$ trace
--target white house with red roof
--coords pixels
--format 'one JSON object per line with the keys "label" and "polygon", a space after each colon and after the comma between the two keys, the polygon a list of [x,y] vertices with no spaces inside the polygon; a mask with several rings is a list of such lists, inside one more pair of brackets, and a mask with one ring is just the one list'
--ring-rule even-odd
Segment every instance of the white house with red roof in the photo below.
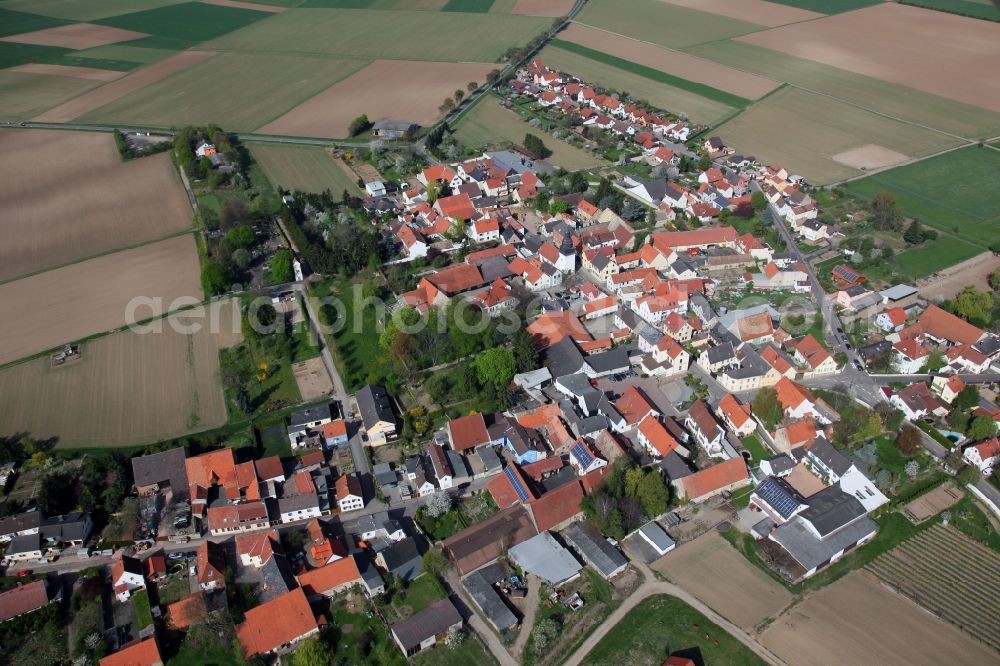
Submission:
{"label": "white house with red roof", "polygon": [[720,402],[717,412],[724,423],[739,437],[745,437],[753,433],[756,429],[756,423],[751,415],[750,405],[740,402],[733,394],[726,394]]}
{"label": "white house with red roof", "polygon": [[976,466],[980,470],[984,476],[988,476],[992,474],[994,468],[1000,460],[1000,438],[996,437],[991,438],[966,447],[963,452],[963,458],[968,464]]}
{"label": "white house with red roof", "polygon": [[896,371],[902,374],[916,374],[926,365],[931,351],[914,339],[898,342],[893,345],[894,365]]}
{"label": "white house with red roof", "polygon": [[878,314],[875,319],[875,325],[882,330],[888,332],[896,332],[901,330],[906,323],[907,317],[905,310],[900,307],[893,307]]}
{"label": "white house with red roof", "polygon": [[649,455],[656,457],[664,457],[675,451],[680,455],[687,457],[691,453],[676,440],[654,414],[649,414],[640,421],[637,432],[637,439]]}

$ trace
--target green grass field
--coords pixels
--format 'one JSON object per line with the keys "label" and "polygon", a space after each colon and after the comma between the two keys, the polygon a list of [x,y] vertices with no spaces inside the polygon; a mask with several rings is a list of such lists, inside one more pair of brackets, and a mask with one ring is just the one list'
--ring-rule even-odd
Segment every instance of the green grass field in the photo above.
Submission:
{"label": "green grass field", "polygon": [[683,50],[694,55],[823,94],[890,116],[971,138],[985,138],[1000,135],[1000,113],[973,106],[897,84],[858,74],[817,62],[788,55],[777,51],[735,41],[728,40],[696,46]]}
{"label": "green grass field", "polygon": [[422,651],[411,657],[411,661],[418,666],[489,666],[496,664],[496,660],[484,647],[477,635],[470,631],[468,636],[460,645],[452,647],[439,643],[431,649]]}
{"label": "green grass field", "polygon": [[729,106],[741,108],[749,104],[750,100],[728,92],[674,75],[572,42],[556,39],[549,41],[552,45],[602,63],[642,76],[651,80],[685,90]]}
{"label": "green grass field", "polygon": [[712,125],[734,113],[734,108],[714,100],[593,59],[562,48],[557,45],[547,45],[538,56],[548,65],[573,74],[593,84],[619,91],[626,91],[635,98],[644,100],[657,107],[675,113],[683,113],[696,122]]}
{"label": "green grass field", "polygon": [[410,60],[495,62],[509,47],[523,45],[549,25],[550,19],[524,16],[454,12],[416,12],[385,10],[293,9],[262,22],[205,44],[206,50],[251,50],[255,52],[293,52],[299,54],[340,55],[355,58],[385,58]]}
{"label": "green grass field", "polygon": [[682,601],[668,595],[657,595],[644,600],[633,609],[610,631],[584,659],[583,664],[590,665],[641,663],[661,663],[674,653],[698,654],[701,658],[695,663],[737,665],[764,664],[762,660],[721,628],[711,622],[703,615]]}
{"label": "green grass field", "polygon": [[903,0],[902,4],[907,4],[970,17],[994,21],[1000,21],[1000,10],[988,0]]}
{"label": "green grass field", "polygon": [[851,193],[867,199],[882,191],[891,192],[896,198],[898,207],[908,216],[918,218],[923,222],[937,229],[951,233],[963,240],[983,246],[996,242],[1000,233],[1000,199],[996,195],[997,175],[1000,171],[1000,151],[972,146],[940,155],[930,159],[882,172],[847,185],[846,189]]}
{"label": "green grass field", "polygon": [[603,160],[585,151],[533,129],[514,112],[501,107],[493,97],[486,97],[473,108],[462,116],[455,127],[455,135],[466,147],[475,148],[495,147],[509,142],[519,145],[523,143],[525,135],[530,132],[542,138],[545,144],[554,153],[546,161],[571,171],[606,164]]}
{"label": "green grass field", "polygon": [[[71,21],[91,21],[101,18],[152,9],[167,5],[180,4],[186,0],[23,0],[4,0],[3,5],[6,10],[18,10]],[[0,25],[4,25],[5,21],[0,13]]]}
{"label": "green grass field", "polygon": [[[17,11],[12,8],[14,3],[7,2],[0,9],[0,37],[35,31],[66,24],[68,21],[23,11]],[[31,8],[28,4],[24,9]]]}
{"label": "green grass field", "polygon": [[4,71],[0,70],[0,120],[9,121],[19,121],[27,119],[70,99],[102,83],[98,81],[52,75]]}
{"label": "green grass field", "polygon": [[974,245],[953,237],[942,235],[936,240],[922,247],[908,250],[894,256],[894,261],[899,270],[906,275],[915,278],[922,278],[966,260],[984,251],[984,247]]}
{"label": "green grass field", "polygon": [[869,144],[883,146],[913,158],[922,157],[960,144],[956,139],[876,115],[853,106],[795,88],[785,87],[749,107],[745,111],[716,130],[730,145],[736,146],[742,153],[755,155],[768,164],[776,163],[804,176],[813,184],[828,184],[859,175],[862,171],[833,160],[833,156]]}
{"label": "green grass field", "polygon": [[186,42],[190,45],[221,36],[274,15],[265,12],[193,2],[164,6],[100,19],[94,22],[128,30],[134,30],[181,43]]}
{"label": "green grass field", "polygon": [[859,9],[881,3],[884,0],[770,0],[780,4],[830,15]]}
{"label": "green grass field", "polygon": [[364,66],[367,62],[359,60],[306,57],[272,54],[259,55],[223,53],[185,69],[84,115],[83,122],[114,122],[166,127],[216,123],[230,131],[253,130],[267,123]]}
{"label": "green grass field", "polygon": [[261,166],[267,176],[276,187],[280,187],[318,193],[328,189],[338,198],[344,189],[361,197],[362,192],[353,179],[335,163],[332,157],[321,147],[304,147],[264,143],[248,144],[255,159]]}
{"label": "green grass field", "polygon": [[756,434],[751,434],[742,440],[743,445],[750,453],[754,460],[758,463],[772,455],[762,443]]}
{"label": "green grass field", "polygon": [[618,0],[590,0],[576,18],[577,22],[667,47],[680,48],[763,30],[764,26],[654,0],[629,0],[626,7]]}
{"label": "green grass field", "polygon": [[454,12],[486,13],[489,12],[494,3],[494,0],[450,0],[442,7],[441,11]]}

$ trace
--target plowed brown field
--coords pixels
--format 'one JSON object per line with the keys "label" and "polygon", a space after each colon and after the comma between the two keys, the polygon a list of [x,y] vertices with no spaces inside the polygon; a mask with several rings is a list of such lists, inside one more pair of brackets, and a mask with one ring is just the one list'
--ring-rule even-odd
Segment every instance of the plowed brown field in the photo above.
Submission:
{"label": "plowed brown field", "polygon": [[31,32],[18,34],[0,38],[1,41],[76,49],[86,49],[124,41],[137,39],[149,36],[147,33],[125,30],[113,27],[86,23],[75,23]]}

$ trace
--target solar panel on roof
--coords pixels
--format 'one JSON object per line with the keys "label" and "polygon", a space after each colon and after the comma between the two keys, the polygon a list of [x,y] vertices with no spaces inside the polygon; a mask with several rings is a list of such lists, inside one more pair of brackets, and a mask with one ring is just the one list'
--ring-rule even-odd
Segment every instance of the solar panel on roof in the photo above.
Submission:
{"label": "solar panel on roof", "polygon": [[798,506],[798,502],[777,483],[773,479],[769,478],[759,485],[755,492],[762,499],[772,507],[784,518],[789,517]]}
{"label": "solar panel on roof", "polygon": [[504,473],[521,502],[527,501],[529,497],[527,490],[524,486],[520,477],[516,473],[512,466],[509,466],[504,469]]}
{"label": "solar panel on roof", "polygon": [[580,441],[572,448],[571,452],[582,468],[586,469],[594,462],[594,458],[587,449]]}

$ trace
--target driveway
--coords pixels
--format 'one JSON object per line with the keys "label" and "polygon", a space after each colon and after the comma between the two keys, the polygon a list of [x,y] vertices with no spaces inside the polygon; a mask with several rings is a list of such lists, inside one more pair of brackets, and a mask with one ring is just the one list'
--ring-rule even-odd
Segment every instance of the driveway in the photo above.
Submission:
{"label": "driveway", "polygon": [[524,600],[524,615],[521,622],[521,628],[518,636],[511,650],[512,654],[517,658],[521,655],[534,624],[536,614],[538,609],[541,583],[540,579],[536,576],[528,574],[526,577],[528,585],[528,590]]}

